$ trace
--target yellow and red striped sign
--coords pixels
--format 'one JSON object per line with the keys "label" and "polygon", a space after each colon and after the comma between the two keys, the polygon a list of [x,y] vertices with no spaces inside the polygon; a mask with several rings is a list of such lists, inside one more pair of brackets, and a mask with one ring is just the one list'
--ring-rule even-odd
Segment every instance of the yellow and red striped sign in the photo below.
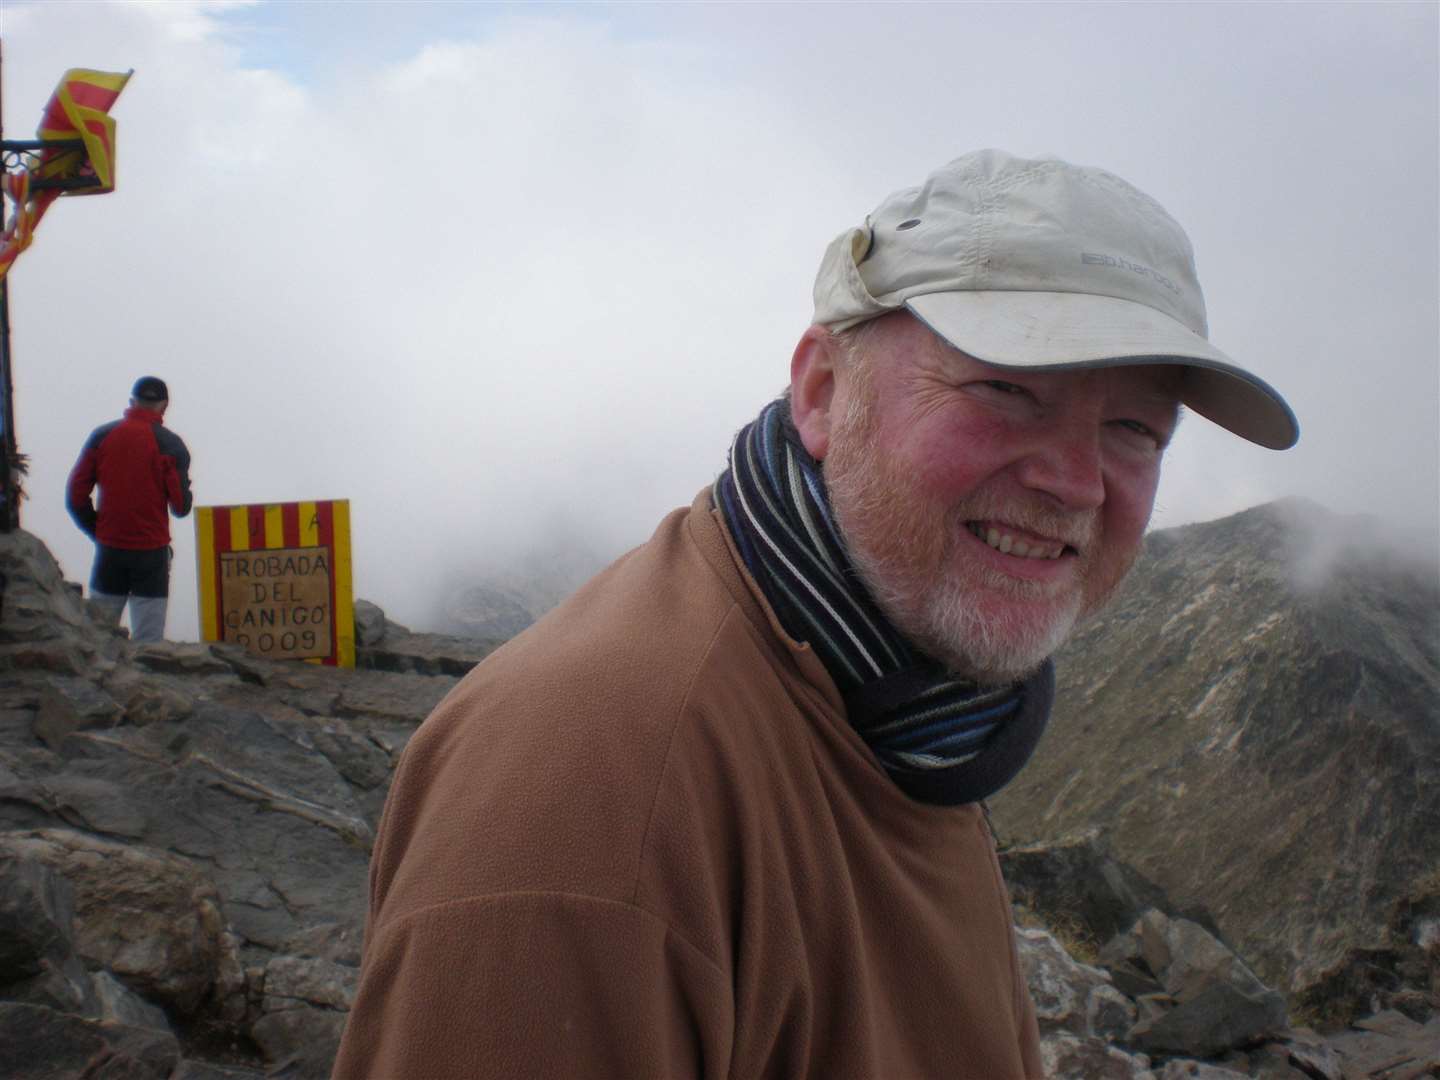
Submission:
{"label": "yellow and red striped sign", "polygon": [[201,639],[232,642],[273,659],[297,658],[333,666],[354,667],[355,653],[349,510],[348,499],[197,508],[195,519]]}

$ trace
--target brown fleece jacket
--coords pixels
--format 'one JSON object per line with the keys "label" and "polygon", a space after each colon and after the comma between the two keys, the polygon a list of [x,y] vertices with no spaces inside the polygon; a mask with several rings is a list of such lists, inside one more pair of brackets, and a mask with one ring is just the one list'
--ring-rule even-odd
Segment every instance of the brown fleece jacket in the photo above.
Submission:
{"label": "brown fleece jacket", "polygon": [[1041,1076],[1035,1015],[1016,960],[1010,911],[988,827],[978,806],[938,807],[911,801],[892,783],[845,719],[836,688],[809,648],[788,638],[740,564],[707,491],[663,521],[654,536],[475,669],[421,727],[402,756],[374,852],[363,970],[334,1074],[338,1078],[762,1078],[1007,1078]]}

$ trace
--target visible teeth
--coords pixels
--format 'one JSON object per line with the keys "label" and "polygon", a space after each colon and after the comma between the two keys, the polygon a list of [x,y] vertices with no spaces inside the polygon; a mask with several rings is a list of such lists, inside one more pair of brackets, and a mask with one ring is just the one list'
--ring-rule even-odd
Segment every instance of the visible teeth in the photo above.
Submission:
{"label": "visible teeth", "polygon": [[973,534],[982,539],[990,546],[1004,553],[1024,558],[1055,560],[1061,557],[1064,551],[1064,544],[1053,546],[1038,543],[1034,544],[1021,540],[1017,540],[1008,534],[1004,534],[992,525],[982,533],[980,525],[974,524],[968,526]]}

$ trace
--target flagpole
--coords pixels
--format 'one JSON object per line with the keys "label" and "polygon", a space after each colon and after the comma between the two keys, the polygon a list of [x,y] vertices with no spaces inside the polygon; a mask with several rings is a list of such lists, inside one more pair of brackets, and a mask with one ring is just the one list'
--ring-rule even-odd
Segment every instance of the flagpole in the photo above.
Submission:
{"label": "flagpole", "polygon": [[[19,528],[18,450],[15,435],[13,396],[12,362],[8,297],[8,274],[0,276],[0,424],[4,425],[0,437],[0,500],[0,532],[10,532]],[[3,41],[0,41],[0,140],[3,140]],[[6,199],[0,195],[0,232],[4,231]]]}

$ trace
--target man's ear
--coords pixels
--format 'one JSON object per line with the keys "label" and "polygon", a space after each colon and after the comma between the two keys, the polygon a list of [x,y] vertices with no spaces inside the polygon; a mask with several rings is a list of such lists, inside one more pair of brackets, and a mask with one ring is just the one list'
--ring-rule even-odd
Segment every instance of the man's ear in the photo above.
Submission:
{"label": "man's ear", "polygon": [[822,326],[812,324],[801,337],[792,356],[791,369],[791,411],[792,419],[806,449],[815,460],[822,461],[828,451],[836,390],[838,351],[840,347],[831,333]]}

